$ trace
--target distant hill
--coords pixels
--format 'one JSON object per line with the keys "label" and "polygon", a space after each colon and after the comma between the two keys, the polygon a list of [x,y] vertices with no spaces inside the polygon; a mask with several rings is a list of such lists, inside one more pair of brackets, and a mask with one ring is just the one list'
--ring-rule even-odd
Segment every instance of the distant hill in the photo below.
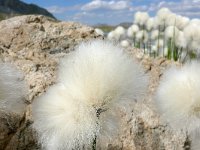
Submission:
{"label": "distant hill", "polygon": [[92,27],[101,29],[105,32],[108,33],[109,32],[118,26],[122,26],[127,29],[129,27],[134,23],[126,22],[124,22],[117,25],[114,25],[100,24],[95,25]]}
{"label": "distant hill", "polygon": [[34,4],[27,4],[19,0],[0,0],[0,20],[1,20],[15,16],[21,15],[36,14],[44,15],[52,18],[56,19],[52,14],[45,9],[38,6]]}
{"label": "distant hill", "polygon": [[125,28],[131,27],[130,26],[134,23],[126,22],[122,22],[124,23],[120,23],[120,24],[116,26],[123,26]]}

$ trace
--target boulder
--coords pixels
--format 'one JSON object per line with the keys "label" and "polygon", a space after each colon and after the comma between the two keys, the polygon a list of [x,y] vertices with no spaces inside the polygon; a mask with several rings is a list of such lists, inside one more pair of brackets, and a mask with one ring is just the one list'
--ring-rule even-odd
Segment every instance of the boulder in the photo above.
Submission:
{"label": "boulder", "polygon": [[[37,142],[36,132],[32,128],[32,124],[34,121],[32,117],[31,103],[36,98],[46,91],[48,87],[54,84],[56,80],[57,67],[59,62],[59,58],[64,56],[73,51],[75,46],[82,41],[98,38],[102,38],[94,32],[93,28],[78,23],[68,22],[59,22],[44,16],[29,15],[16,17],[6,20],[0,22],[0,59],[5,62],[9,62],[13,64],[24,73],[25,79],[28,85],[28,93],[26,99],[26,108],[23,113],[13,113],[0,111],[0,150],[32,150],[41,149],[40,145]],[[157,114],[153,104],[154,94],[164,70],[171,65],[180,65],[173,62],[160,58],[153,59],[143,55],[139,49],[128,48],[126,51],[130,56],[135,58],[141,62],[150,77],[150,84],[145,99],[133,106],[132,107],[132,114],[121,114],[121,118],[123,121],[123,131],[116,140],[104,142],[104,145],[100,144],[97,138],[97,149],[130,150],[154,150],[189,149],[190,145],[190,141],[186,133],[178,132],[173,131],[170,127],[162,122]]]}

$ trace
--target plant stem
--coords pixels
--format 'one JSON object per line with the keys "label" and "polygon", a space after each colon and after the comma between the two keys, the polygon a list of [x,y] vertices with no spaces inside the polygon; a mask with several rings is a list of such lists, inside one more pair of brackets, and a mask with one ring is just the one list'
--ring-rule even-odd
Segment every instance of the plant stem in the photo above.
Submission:
{"label": "plant stem", "polygon": [[159,30],[158,39],[157,52],[157,56],[159,56],[159,47],[160,47],[159,43],[160,37],[160,31],[161,33],[160,29],[161,31],[160,26],[159,24]]}
{"label": "plant stem", "polygon": [[95,134],[95,137],[93,141],[92,148],[92,150],[96,150],[96,144],[97,136]]}

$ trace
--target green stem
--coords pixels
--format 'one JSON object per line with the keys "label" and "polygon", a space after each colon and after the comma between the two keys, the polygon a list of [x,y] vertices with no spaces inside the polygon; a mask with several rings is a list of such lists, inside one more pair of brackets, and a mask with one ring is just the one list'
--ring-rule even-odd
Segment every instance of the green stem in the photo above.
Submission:
{"label": "green stem", "polygon": [[168,44],[168,48],[167,57],[170,61],[171,57],[171,50],[172,52],[171,47],[171,39],[172,38],[168,39],[167,43],[168,42],[167,46]]}
{"label": "green stem", "polygon": [[165,45],[165,21],[164,23],[164,28],[163,41],[163,57],[166,57],[164,56],[165,54],[164,55],[165,51],[164,53]]}
{"label": "green stem", "polygon": [[186,54],[184,58],[183,59],[182,63],[186,63],[185,62],[189,51],[187,46]]}
{"label": "green stem", "polygon": [[159,25],[159,30],[158,39],[157,52],[157,56],[159,56],[159,49],[160,45],[159,47],[160,34],[160,30],[161,30]]}
{"label": "green stem", "polygon": [[96,150],[96,144],[97,136],[95,134],[95,137],[93,141],[92,148],[92,150]]}

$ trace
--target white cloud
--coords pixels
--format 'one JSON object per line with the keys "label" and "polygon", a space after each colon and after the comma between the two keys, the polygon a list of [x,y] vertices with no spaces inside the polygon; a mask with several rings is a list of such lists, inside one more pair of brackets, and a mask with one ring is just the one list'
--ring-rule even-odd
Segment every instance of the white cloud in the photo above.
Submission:
{"label": "white cloud", "polygon": [[200,2],[200,0],[193,0],[194,3],[196,3]]}
{"label": "white cloud", "polygon": [[104,9],[117,10],[121,10],[126,9],[130,7],[130,2],[126,0],[122,0],[118,1],[114,0],[109,1],[101,0],[93,0],[93,1],[84,5],[83,5],[81,9],[85,11],[87,11],[99,9]]}
{"label": "white cloud", "polygon": [[173,2],[171,1],[172,2],[166,1],[162,1],[157,4],[155,3],[151,3],[149,9],[148,7],[148,11],[155,12],[159,9],[163,7],[167,7],[168,8],[173,12],[177,14],[183,15],[189,17],[200,17],[200,0],[182,0],[180,1]]}
{"label": "white cloud", "polygon": [[64,7],[55,6],[51,6],[46,8],[49,12],[56,14],[61,14],[65,12],[66,10],[66,8]]}
{"label": "white cloud", "polygon": [[146,11],[153,15],[162,7],[168,7],[172,12],[185,16],[192,18],[196,18],[200,17],[200,0],[176,0],[178,1],[173,0],[167,1],[169,0],[153,0],[149,1],[143,0],[92,0],[87,3],[71,6],[52,6],[47,8],[49,11],[58,16],[64,15],[62,16],[65,16],[61,19],[63,20],[67,18],[67,20],[73,20],[86,23],[93,24],[100,23],[117,24],[120,22],[129,21],[127,22],[132,22],[133,18],[135,12],[140,11]]}
{"label": "white cloud", "polygon": [[50,6],[45,8],[50,12],[54,14],[62,14],[68,11],[77,10],[79,10],[81,7],[81,5],[68,6],[64,7],[53,5],[55,6]]}

